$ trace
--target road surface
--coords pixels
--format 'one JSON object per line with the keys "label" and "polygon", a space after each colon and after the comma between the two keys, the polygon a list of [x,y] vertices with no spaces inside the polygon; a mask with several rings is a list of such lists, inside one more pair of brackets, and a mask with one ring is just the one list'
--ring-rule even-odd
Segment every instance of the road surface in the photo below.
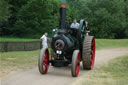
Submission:
{"label": "road surface", "polygon": [[[71,76],[71,66],[67,67],[56,68],[51,66],[50,66],[48,74],[44,75],[41,75],[39,72],[37,67],[33,69],[23,72],[16,73],[15,75],[9,76],[9,77],[4,79],[0,81],[1,83],[1,85],[71,85],[76,79],[80,78],[83,74],[85,75],[90,71],[85,70],[85,72],[82,68],[82,64],[81,67],[80,73],[79,76],[80,77],[74,78]],[[120,56],[128,55],[128,48],[118,48],[116,49],[112,49],[100,50],[96,52],[96,57],[94,69],[95,69],[100,66],[104,64],[105,63],[106,63],[110,60]]]}

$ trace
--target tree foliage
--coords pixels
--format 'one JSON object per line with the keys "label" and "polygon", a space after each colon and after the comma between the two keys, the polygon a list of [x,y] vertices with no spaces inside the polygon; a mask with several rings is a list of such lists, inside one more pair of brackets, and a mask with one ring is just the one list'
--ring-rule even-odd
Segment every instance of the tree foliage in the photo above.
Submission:
{"label": "tree foliage", "polygon": [[[0,7],[1,5],[0,12],[0,22],[7,21],[5,25],[6,29],[4,28],[3,32],[2,30],[4,36],[8,36],[13,35],[11,36],[26,37],[37,37],[41,36],[44,32],[49,32],[47,33],[51,34],[52,29],[57,28],[59,24],[59,4],[60,4],[59,0],[7,0],[0,0]],[[97,37],[98,38],[128,38],[128,0],[67,0],[68,7],[67,8],[67,20],[71,22],[75,18],[79,20],[82,19],[84,19],[88,21],[91,29],[91,35],[93,35]],[[7,1],[9,2],[7,3],[6,1]]]}
{"label": "tree foliage", "polygon": [[27,36],[31,35],[30,36],[34,34],[36,36],[40,35],[45,32],[52,32],[49,30],[56,27],[57,20],[59,18],[55,16],[58,16],[58,10],[55,9],[58,8],[58,5],[56,5],[58,2],[54,0],[48,1],[50,0],[32,0],[28,2],[29,3],[25,5],[19,10],[18,15],[17,17],[20,18],[16,21],[15,26],[15,31],[16,35],[18,34],[22,34],[19,36]]}
{"label": "tree foliage", "polygon": [[7,2],[4,0],[0,0],[0,22],[4,21],[8,21],[7,20],[9,16],[9,9],[8,11],[9,6]]}
{"label": "tree foliage", "polygon": [[2,29],[6,27],[5,26],[10,15],[9,12],[8,7],[9,9],[9,3],[8,5],[7,1],[3,0],[0,0],[0,35],[4,34],[1,32],[5,31]]}
{"label": "tree foliage", "polygon": [[126,17],[124,12],[125,5],[124,1],[118,0],[110,0],[112,1],[106,0],[101,0],[93,1],[95,0],[90,0],[87,2],[86,3],[84,7],[86,7],[82,10],[88,10],[81,14],[84,16],[82,17],[86,16],[85,19],[87,19],[89,22],[92,28],[92,34],[95,34],[96,37],[103,38],[123,38],[125,37],[125,33],[124,33],[126,29],[127,26],[125,25],[127,24],[126,21]]}

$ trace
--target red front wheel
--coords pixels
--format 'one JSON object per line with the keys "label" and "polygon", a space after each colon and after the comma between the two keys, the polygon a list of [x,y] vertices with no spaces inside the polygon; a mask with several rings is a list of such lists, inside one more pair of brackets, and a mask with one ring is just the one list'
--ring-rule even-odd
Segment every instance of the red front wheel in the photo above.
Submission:
{"label": "red front wheel", "polygon": [[38,64],[39,72],[42,74],[46,74],[48,72],[49,64],[49,52],[47,48],[42,48],[40,52],[39,61],[38,59]]}
{"label": "red front wheel", "polygon": [[72,60],[72,65],[71,72],[73,77],[77,77],[79,74],[80,67],[80,63],[81,59],[80,52],[79,50],[75,50],[73,53]]}

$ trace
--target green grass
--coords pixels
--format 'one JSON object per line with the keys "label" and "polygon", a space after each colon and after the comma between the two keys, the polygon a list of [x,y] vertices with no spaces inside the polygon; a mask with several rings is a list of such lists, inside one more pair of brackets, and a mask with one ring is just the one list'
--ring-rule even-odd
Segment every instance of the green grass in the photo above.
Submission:
{"label": "green grass", "polygon": [[33,67],[37,66],[38,56],[40,51],[38,50],[34,51],[29,51],[15,52],[8,52],[0,53],[0,61],[1,59],[0,64],[0,69],[1,69],[0,73],[0,77],[3,76],[7,75],[9,73],[19,71],[23,71],[25,69],[29,69]]}
{"label": "green grass", "polygon": [[31,39],[23,38],[19,38],[7,37],[0,37],[0,41],[30,41],[41,40],[39,39]]}
{"label": "green grass", "polygon": [[[88,75],[84,76],[85,77],[81,79],[83,80],[78,81],[79,85],[128,85],[128,56],[123,56],[114,60],[112,60],[108,63],[110,64],[107,64],[95,70],[91,71]],[[78,84],[73,84],[76,85]]]}
{"label": "green grass", "polygon": [[128,47],[128,39],[96,39],[96,49],[98,50],[102,49],[115,48],[123,48]]}

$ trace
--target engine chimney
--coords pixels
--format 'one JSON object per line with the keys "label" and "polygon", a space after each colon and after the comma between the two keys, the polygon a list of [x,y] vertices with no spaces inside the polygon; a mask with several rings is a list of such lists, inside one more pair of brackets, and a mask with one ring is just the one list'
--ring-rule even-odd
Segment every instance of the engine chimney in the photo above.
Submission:
{"label": "engine chimney", "polygon": [[66,0],[61,0],[60,11],[60,20],[59,29],[65,29],[66,27]]}

